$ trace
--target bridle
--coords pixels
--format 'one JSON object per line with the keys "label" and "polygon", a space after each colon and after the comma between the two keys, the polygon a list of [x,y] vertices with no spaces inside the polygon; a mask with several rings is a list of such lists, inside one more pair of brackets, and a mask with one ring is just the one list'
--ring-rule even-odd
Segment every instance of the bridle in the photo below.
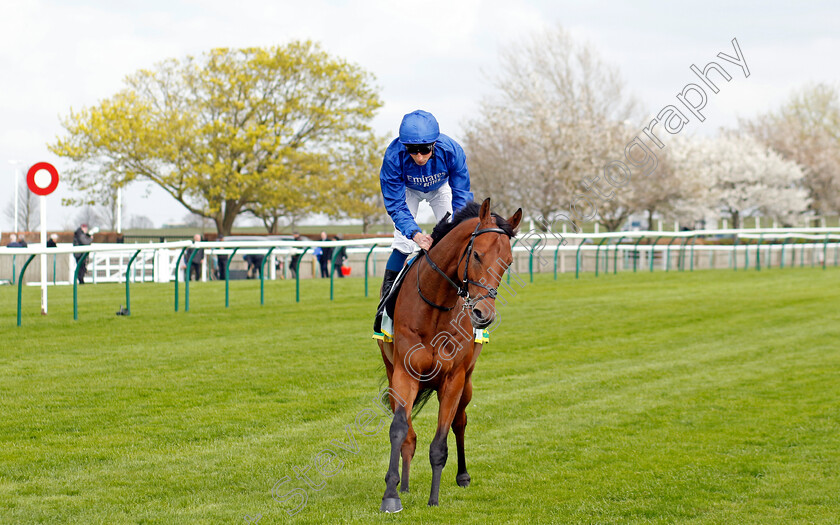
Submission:
{"label": "bridle", "polygon": [[[439,274],[451,285],[457,290],[457,296],[464,298],[463,309],[471,311],[479,301],[489,298],[495,299],[497,295],[497,288],[490,287],[480,282],[474,281],[468,278],[468,270],[473,251],[473,245],[476,237],[485,233],[498,233],[508,235],[502,228],[487,228],[479,229],[481,220],[471,235],[470,240],[458,260],[457,268],[466,257],[463,276],[459,285],[437,266],[424,249],[423,253],[427,264]],[[420,297],[430,306],[443,311],[451,311],[457,304],[457,299],[455,305],[448,307],[436,304],[424,296],[420,288],[419,267],[417,272],[417,291]],[[484,288],[488,293],[474,298],[469,296],[469,284]]]}

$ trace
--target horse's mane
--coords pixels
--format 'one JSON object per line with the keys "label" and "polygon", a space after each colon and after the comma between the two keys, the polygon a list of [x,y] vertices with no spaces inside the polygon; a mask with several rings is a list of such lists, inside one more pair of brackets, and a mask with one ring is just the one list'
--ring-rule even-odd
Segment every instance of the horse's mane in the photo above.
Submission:
{"label": "horse's mane", "polygon": [[[457,211],[450,222],[445,218],[440,221],[434,228],[431,235],[433,242],[432,247],[436,244],[447,234],[460,224],[466,220],[479,217],[481,204],[474,201],[470,201],[462,208]],[[515,237],[516,234],[512,226],[508,223],[506,219],[492,212],[492,215],[498,227],[502,229],[510,238]]]}

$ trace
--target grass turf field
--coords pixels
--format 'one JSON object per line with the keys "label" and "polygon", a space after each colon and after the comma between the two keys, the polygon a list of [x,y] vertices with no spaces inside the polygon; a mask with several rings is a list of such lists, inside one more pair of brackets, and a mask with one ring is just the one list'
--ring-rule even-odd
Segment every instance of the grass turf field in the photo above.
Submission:
{"label": "grass turf field", "polygon": [[[382,371],[378,349],[369,337],[374,298],[364,299],[361,279],[337,281],[336,301],[329,303],[328,281],[303,281],[300,304],[295,304],[293,282],[266,282],[266,306],[259,307],[259,282],[231,282],[231,308],[224,309],[224,283],[193,283],[190,313],[173,313],[172,285],[133,285],[131,318],[113,315],[124,298],[123,285],[81,286],[78,322],[72,322],[71,288],[51,289],[49,317],[38,316],[38,289],[25,289],[23,327],[15,327],[16,289],[0,288],[0,523],[245,523],[261,514],[260,523],[837,523],[840,507],[840,270],[805,269],[625,274],[553,280],[545,275],[522,287],[499,308],[502,321],[478,362],[467,430],[467,462],[473,485],[466,489],[455,486],[456,454],[452,436],[437,509],[426,507],[430,482],[428,446],[434,432],[437,404],[432,400],[414,424],[419,435],[409,494],[403,495],[404,512],[392,516],[379,514],[388,454],[387,425],[368,436],[353,428],[357,415],[373,408]],[[294,517],[287,514],[300,500],[296,497],[280,503],[272,499],[272,486],[287,475],[278,496],[298,487],[307,491],[307,503]],[[338,455],[324,470],[340,470],[329,479],[307,468],[325,448]],[[309,477],[319,491],[296,479],[296,471]]]}

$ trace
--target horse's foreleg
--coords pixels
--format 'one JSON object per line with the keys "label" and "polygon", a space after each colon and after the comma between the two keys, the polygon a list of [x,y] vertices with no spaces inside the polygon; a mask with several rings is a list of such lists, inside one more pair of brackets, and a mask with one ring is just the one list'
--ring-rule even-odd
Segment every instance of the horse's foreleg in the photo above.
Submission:
{"label": "horse's foreleg", "polygon": [[[405,372],[400,369],[396,369],[392,378],[391,387],[394,391],[392,403],[396,405],[389,433],[391,450],[388,470],[385,477],[386,487],[380,510],[384,512],[398,512],[403,509],[397,491],[397,486],[400,482],[399,467],[400,453],[409,431],[409,423],[410,411],[418,391],[418,383],[407,376]],[[397,399],[405,401],[405,405],[395,403]]]}
{"label": "horse's foreleg", "polygon": [[467,421],[467,416],[465,410],[471,399],[472,393],[472,387],[471,378],[467,378],[464,389],[453,423],[453,430],[456,438],[456,442],[458,461],[458,467],[456,477],[456,483],[462,487],[468,487],[471,480],[470,476],[467,471],[465,460],[464,438]]}
{"label": "horse's foreleg", "polygon": [[432,469],[432,482],[428,506],[437,506],[439,502],[439,490],[442,471],[448,457],[447,437],[454,418],[457,411],[464,387],[465,376],[463,372],[454,375],[444,382],[439,391],[439,398],[440,402],[437,431],[430,445],[430,461]]}
{"label": "horse's foreleg", "polygon": [[413,428],[410,414],[408,417],[408,431],[407,436],[401,448],[402,462],[402,476],[400,486],[400,492],[409,493],[409,476],[410,464],[414,456],[416,448],[416,434]]}

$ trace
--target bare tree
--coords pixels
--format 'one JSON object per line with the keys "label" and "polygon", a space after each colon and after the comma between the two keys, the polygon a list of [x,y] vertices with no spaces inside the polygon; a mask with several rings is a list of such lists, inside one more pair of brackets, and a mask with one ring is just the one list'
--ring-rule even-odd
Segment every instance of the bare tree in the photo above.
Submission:
{"label": "bare tree", "polygon": [[103,221],[96,208],[92,205],[86,205],[75,215],[76,227],[81,224],[87,224],[92,227],[101,224]]}
{"label": "bare tree", "polygon": [[96,208],[96,214],[103,223],[103,226],[107,227],[110,231],[116,231],[117,227],[117,219],[120,213],[124,213],[125,209],[124,203],[120,203],[123,210],[118,210],[118,190],[115,186],[110,193],[104,193],[101,197],[102,200]]}
{"label": "bare tree", "polygon": [[653,218],[656,213],[685,222],[692,222],[699,218],[695,210],[686,210],[677,204],[684,201],[693,193],[701,189],[703,181],[699,179],[679,176],[674,165],[673,148],[681,148],[687,139],[678,136],[672,138],[672,147],[657,151],[657,168],[644,178],[637,178],[632,181],[631,187],[634,192],[635,205],[639,210],[644,211],[647,218],[649,230],[653,228]]}
{"label": "bare tree", "polygon": [[209,229],[215,227],[212,219],[193,213],[187,213],[183,218],[184,225],[189,227],[205,229]]}
{"label": "bare tree", "polygon": [[[40,205],[38,197],[29,190],[26,184],[19,185],[17,198],[18,200],[18,218],[17,216],[18,228],[21,231],[33,231],[40,226]],[[5,210],[4,214],[13,224],[15,216],[15,196],[12,196]]]}
{"label": "bare tree", "polygon": [[128,227],[132,229],[152,229],[155,227],[153,221],[148,217],[144,215],[132,215],[129,219],[128,223]]}
{"label": "bare tree", "polygon": [[[567,205],[576,193],[581,193],[585,177],[595,175],[613,158],[619,158],[628,139],[625,121],[636,115],[636,101],[627,94],[617,69],[604,63],[591,46],[575,42],[565,30],[558,26],[511,47],[501,54],[501,73],[492,81],[497,94],[481,102],[479,116],[467,123],[464,144],[469,156],[474,191],[481,196],[490,195],[504,207],[513,209],[521,205],[528,215],[548,217]],[[624,215],[628,202],[606,204],[603,210],[612,209],[604,220],[611,221],[618,215]]]}

